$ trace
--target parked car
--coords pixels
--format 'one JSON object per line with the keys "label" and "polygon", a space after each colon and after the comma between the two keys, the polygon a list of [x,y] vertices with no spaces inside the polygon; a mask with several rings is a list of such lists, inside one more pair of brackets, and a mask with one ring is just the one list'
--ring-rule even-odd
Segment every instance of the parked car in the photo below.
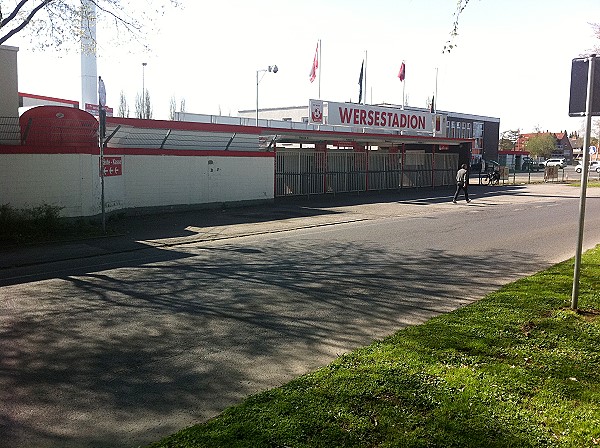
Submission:
{"label": "parked car", "polygon": [[[589,164],[589,171],[594,171],[598,173],[600,173],[600,161],[591,161]],[[581,173],[583,164],[582,166],[581,160],[576,167],[575,170],[577,173]]]}
{"label": "parked car", "polygon": [[[521,169],[523,171],[539,171],[540,167],[539,163],[528,157],[524,157],[522,162]],[[540,168],[543,168],[543,164],[542,167]]]}
{"label": "parked car", "polygon": [[551,159],[546,160],[544,164],[545,167],[557,166],[562,169],[566,167],[567,163],[565,158],[549,158]]}

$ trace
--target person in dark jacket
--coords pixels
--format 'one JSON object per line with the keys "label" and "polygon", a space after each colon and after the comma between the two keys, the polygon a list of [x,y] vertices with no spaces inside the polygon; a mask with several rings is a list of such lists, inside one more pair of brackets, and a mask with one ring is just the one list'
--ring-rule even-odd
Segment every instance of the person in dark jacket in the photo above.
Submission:
{"label": "person in dark jacket", "polygon": [[457,188],[452,202],[457,204],[457,199],[460,192],[462,190],[464,191],[465,199],[467,203],[471,202],[468,196],[468,173],[466,164],[462,164],[456,175]]}

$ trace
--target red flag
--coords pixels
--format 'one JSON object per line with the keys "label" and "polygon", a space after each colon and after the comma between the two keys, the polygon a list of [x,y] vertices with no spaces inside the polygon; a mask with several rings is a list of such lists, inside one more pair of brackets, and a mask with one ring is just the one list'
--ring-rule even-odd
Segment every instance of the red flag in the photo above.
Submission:
{"label": "red flag", "polygon": [[404,81],[405,77],[405,64],[406,63],[402,62],[398,75],[398,78],[401,80],[399,81]]}
{"label": "red flag", "polygon": [[311,70],[309,75],[311,84],[315,79],[317,75],[318,61],[318,49],[319,45],[317,41],[317,45]]}

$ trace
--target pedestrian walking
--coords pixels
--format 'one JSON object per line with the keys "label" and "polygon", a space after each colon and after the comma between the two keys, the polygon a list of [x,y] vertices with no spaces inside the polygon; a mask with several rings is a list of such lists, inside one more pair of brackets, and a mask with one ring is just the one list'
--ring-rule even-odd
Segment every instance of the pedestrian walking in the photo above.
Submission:
{"label": "pedestrian walking", "polygon": [[458,196],[461,190],[464,190],[465,199],[467,203],[471,202],[468,196],[468,173],[466,164],[462,164],[456,175],[456,179],[457,187],[452,202],[456,204]]}

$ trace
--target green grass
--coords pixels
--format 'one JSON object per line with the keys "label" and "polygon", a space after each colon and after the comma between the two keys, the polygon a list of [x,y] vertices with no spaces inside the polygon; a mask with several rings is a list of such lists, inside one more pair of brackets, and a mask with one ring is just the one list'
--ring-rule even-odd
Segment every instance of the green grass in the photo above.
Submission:
{"label": "green grass", "polygon": [[[589,180],[587,186],[589,188],[596,188],[600,187],[600,180]],[[569,185],[580,187],[581,186],[581,182],[579,181],[569,182]]]}
{"label": "green grass", "polygon": [[600,246],[584,255],[581,274],[580,309],[576,313],[569,308],[573,270],[572,261],[562,263],[548,270],[513,283],[469,306],[433,319],[424,324],[402,330],[386,339],[343,356],[317,371],[298,378],[283,386],[253,396],[209,421],[183,430],[156,443],[152,447],[535,447],[592,447],[600,444],[600,285]]}
{"label": "green grass", "polygon": [[0,205],[0,245],[17,246],[27,244],[32,244],[86,238],[103,235],[101,223],[93,220],[79,219],[69,219],[61,218],[61,208],[56,206],[44,205],[23,209],[15,209],[8,204]]}

